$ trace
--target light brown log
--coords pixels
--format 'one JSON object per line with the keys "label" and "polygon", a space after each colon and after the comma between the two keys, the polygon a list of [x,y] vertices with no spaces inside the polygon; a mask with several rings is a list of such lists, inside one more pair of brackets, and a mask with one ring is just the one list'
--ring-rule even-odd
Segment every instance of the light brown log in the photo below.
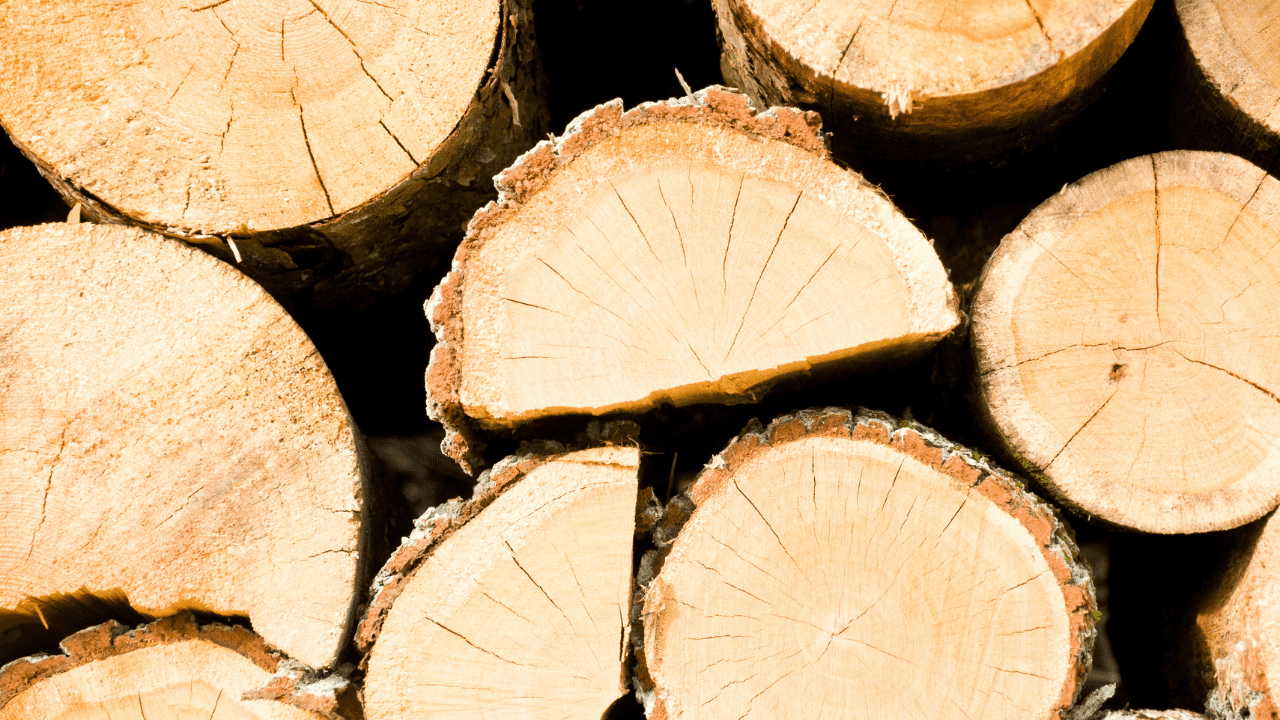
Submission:
{"label": "light brown log", "polygon": [[455,501],[428,512],[375,580],[370,609],[357,634],[357,644],[368,656],[364,694],[369,720],[422,718],[568,718],[596,720],[626,691],[623,662],[626,654],[639,448],[615,445],[564,453],[562,446],[544,447],[541,452],[510,457],[483,474],[472,501]]}
{"label": "light brown log", "polygon": [[1096,519],[1149,532],[1180,533],[1227,529],[1260,517],[1280,503],[1280,339],[1275,330],[1275,308],[1280,299],[1280,182],[1236,156],[1181,150],[1133,159],[1092,174],[1047,200],[1004,240],[985,270],[973,307],[972,339],[979,390],[979,408],[1001,445],[1063,502]]}
{"label": "light brown log", "polygon": [[839,363],[851,367],[921,354],[958,324],[957,301],[940,262],[925,238],[874,187],[830,161],[815,116],[784,107],[757,114],[744,96],[715,86],[686,97],[624,111],[617,100],[577,117],[565,135],[539,145],[496,179],[503,197],[477,214],[448,274],[427,305],[437,339],[428,373],[428,413],[448,427],[447,453],[468,465],[479,462],[471,426],[503,431],[537,418],[566,413],[642,412],[663,403],[753,402],[782,378]]}
{"label": "light brown log", "polygon": [[1091,89],[1129,46],[1152,6],[1152,0],[896,0],[819,0],[805,4],[776,0],[715,0],[724,76],[762,105],[796,105],[821,111],[830,128],[853,139],[849,150],[859,155],[912,161],[942,158],[973,160],[1029,142],[1070,116],[1092,98]]}
{"label": "light brown log", "polygon": [[828,408],[780,418],[766,428],[754,423],[710,463],[688,493],[694,507],[644,594],[641,682],[648,718],[812,718],[824,715],[904,718],[1058,718],[1070,708],[1087,673],[1094,635],[1094,589],[1067,528],[1050,506],[1024,490],[1019,481],[927,429],[874,412]]}
{"label": "light brown log", "polygon": [[1180,59],[1170,124],[1176,147],[1224,151],[1236,154],[1269,168],[1280,152],[1280,23],[1280,7],[1266,0],[1174,0],[1181,32]]}
{"label": "light brown log", "polygon": [[[305,334],[259,286],[220,261],[171,239],[121,226],[55,224],[0,232],[0,587],[0,609],[15,610],[28,596],[122,591],[137,609],[157,616],[189,608],[247,617],[269,644],[314,667],[332,666],[348,635],[362,576],[364,494],[358,438],[333,380]],[[40,604],[23,606],[34,621]]]}
{"label": "light brown log", "polygon": [[370,299],[405,288],[423,268],[455,245],[470,214],[494,195],[488,179],[545,134],[545,121],[529,0],[387,0],[183,0],[173,3],[127,2],[96,6],[65,0],[45,3],[6,3],[0,10],[0,121],[17,146],[71,203],[80,202],[89,218],[133,224],[201,244],[296,303],[337,304]]}
{"label": "light brown log", "polygon": [[187,613],[131,630],[113,621],[76,633],[62,642],[63,653],[20,659],[0,668],[0,720],[84,720],[103,718],[118,720],[250,720],[359,720],[360,711],[355,689],[343,675],[333,675],[318,683],[270,649],[261,638],[244,628],[219,625],[198,626]]}

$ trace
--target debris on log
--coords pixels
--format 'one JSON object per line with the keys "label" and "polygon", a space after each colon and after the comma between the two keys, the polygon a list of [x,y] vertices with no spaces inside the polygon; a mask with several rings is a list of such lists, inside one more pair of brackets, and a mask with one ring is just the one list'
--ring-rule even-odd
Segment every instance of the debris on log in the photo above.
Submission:
{"label": "debris on log", "polygon": [[1216,153],[1176,151],[1131,159],[1086,177],[1045,202],[1003,241],[985,270],[973,307],[971,334],[977,377],[979,412],[1004,450],[1064,503],[1091,518],[1147,532],[1184,533],[1229,529],[1258,518],[1280,503],[1280,335],[1275,334],[1275,308],[1280,299],[1280,182],[1238,157]]}
{"label": "debris on log", "polygon": [[366,655],[365,701],[369,720],[428,717],[453,718],[564,717],[597,720],[627,689],[624,676],[640,451],[634,446],[613,445],[571,452],[551,443],[539,450],[508,458],[483,474],[472,501],[454,501],[428,512],[375,580],[371,606],[357,634],[357,644]]}
{"label": "debris on log", "polygon": [[1266,0],[1173,0],[1181,32],[1174,98],[1176,102],[1169,119],[1176,147],[1230,152],[1269,169],[1280,154],[1280,23],[1280,6]]}
{"label": "debris on log", "polygon": [[565,413],[642,412],[662,404],[755,402],[779,379],[837,363],[849,368],[922,354],[959,322],[956,297],[937,256],[923,235],[876,189],[829,159],[816,115],[782,107],[757,114],[742,95],[715,86],[676,100],[645,104],[624,113],[618,100],[577,117],[564,136],[540,144],[496,179],[502,198],[477,214],[449,272],[426,307],[437,339],[427,376],[429,415],[447,425],[446,452],[469,468],[480,462],[472,426],[506,431],[530,420]]}
{"label": "debris on log", "polygon": [[113,621],[75,633],[62,642],[63,653],[19,659],[0,668],[0,720],[57,720],[61,718],[101,717],[116,720],[141,720],[161,718],[259,718],[274,720],[361,720],[357,691],[344,675],[334,674],[317,682],[297,666],[271,650],[262,639],[244,628],[221,625],[198,626],[189,614],[185,613],[131,630]]}
{"label": "debris on log", "polygon": [[247,617],[268,643],[297,660],[317,668],[332,666],[346,642],[363,576],[364,496],[359,439],[332,378],[305,334],[259,285],[217,260],[167,237],[116,225],[52,224],[0,232],[0,517],[0,610],[25,609],[34,623],[41,604],[26,601],[59,593],[93,595],[122,591],[136,609],[156,617],[187,609]]}
{"label": "debris on log", "polygon": [[257,1],[92,5],[67,0],[37,4],[5,3],[0,10],[0,120],[13,142],[70,203],[80,202],[88,219],[132,224],[197,243],[239,266],[287,302],[335,305],[364,302],[405,288],[426,265],[444,257],[459,240],[468,217],[495,194],[488,179],[546,133],[545,111],[529,0],[487,0],[453,4],[332,0],[267,3]]}
{"label": "debris on log", "polygon": [[694,509],[665,556],[650,563],[657,568],[644,596],[640,678],[648,718],[738,718],[751,711],[770,718],[810,718],[823,709],[868,717],[1057,718],[1071,707],[1088,670],[1094,635],[1094,592],[1068,529],[1051,507],[1026,491],[1017,480],[929,430],[873,411],[809,410],[773,421],[767,429],[755,423],[710,463],[688,494]]}
{"label": "debris on log", "polygon": [[901,160],[977,160],[1028,142],[1074,114],[1097,94],[1090,92],[1134,39],[1153,4],[1152,0],[1066,0],[1058,2],[1003,0],[958,3],[934,0],[889,3],[868,1],[799,4],[772,0],[714,0],[725,81],[742,89],[761,105],[795,105],[820,111],[829,127],[856,139],[856,153]]}

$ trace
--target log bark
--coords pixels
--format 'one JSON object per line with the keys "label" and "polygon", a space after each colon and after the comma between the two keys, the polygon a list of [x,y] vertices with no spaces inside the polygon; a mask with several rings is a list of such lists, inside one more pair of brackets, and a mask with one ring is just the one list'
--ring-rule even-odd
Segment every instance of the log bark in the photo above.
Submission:
{"label": "log bark", "polygon": [[87,8],[80,3],[6,4],[0,11],[0,69],[9,80],[0,89],[0,121],[17,146],[71,203],[80,202],[90,219],[132,224],[197,243],[243,269],[292,305],[347,306],[406,288],[418,273],[453,250],[471,213],[495,195],[487,180],[545,134],[545,81],[540,77],[529,0],[447,3],[237,0],[233,2],[182,2],[163,9],[141,2]]}
{"label": "log bark", "polygon": [[270,649],[262,639],[244,628],[221,625],[197,625],[187,613],[131,630],[113,621],[78,632],[62,642],[62,654],[24,658],[0,667],[0,720],[53,720],[70,717],[110,717],[116,720],[142,720],[160,718],[259,718],[275,720],[362,720],[356,689],[344,675],[331,675],[320,683]]}
{"label": "log bark", "polygon": [[762,106],[793,105],[819,110],[830,127],[852,139],[850,151],[860,156],[914,162],[937,160],[968,162],[1026,144],[1074,114],[1094,97],[1090,91],[1130,44],[1152,6],[1152,0],[1068,0],[1060,2],[1001,1],[956,3],[933,0],[796,4],[766,0],[715,0],[725,82],[743,89]]}
{"label": "log bark", "polygon": [[359,589],[363,586],[364,521],[363,450],[336,386],[306,335],[258,285],[217,260],[171,239],[123,226],[52,224],[0,232],[0,517],[0,610],[23,610],[34,622],[41,606],[25,599],[60,593],[88,595],[122,591],[136,609],[155,616],[191,609],[248,617],[266,640],[295,659],[315,667],[332,666],[350,634]]}
{"label": "log bark", "polygon": [[446,452],[468,467],[481,463],[474,429],[507,430],[534,419],[567,413],[643,412],[660,404],[756,402],[778,379],[836,363],[854,367],[921,354],[958,324],[957,299],[929,242],[878,191],[829,160],[815,115],[781,107],[757,114],[744,96],[715,86],[682,98],[623,111],[618,100],[577,117],[565,135],[539,145],[496,179],[503,197],[477,214],[449,272],[426,307],[437,339],[428,373],[428,414],[447,426]]}
{"label": "log bark", "polygon": [[1149,532],[1182,533],[1228,529],[1256,519],[1280,503],[1280,369],[1273,308],[1280,294],[1280,253],[1274,252],[1280,220],[1280,182],[1238,157],[1215,153],[1177,151],[1132,159],[1086,177],[1039,206],[1001,245],[985,269],[973,307],[972,335],[979,412],[1004,450],[1065,504],[1097,520]]}
{"label": "log bark", "polygon": [[928,430],[872,411],[809,410],[773,421],[767,429],[755,423],[713,460],[688,492],[693,510],[664,557],[649,562],[658,569],[644,596],[640,678],[648,718],[737,718],[753,712],[771,718],[813,717],[815,708],[867,716],[966,718],[1057,718],[1070,708],[1087,673],[1094,636],[1094,592],[1069,531],[1051,507],[1023,489],[1020,481]]}
{"label": "log bark", "polygon": [[1275,23],[1279,12],[1274,4],[1258,0],[1174,0],[1180,30],[1180,59],[1170,124],[1174,142],[1181,148],[1223,151],[1241,156],[1269,169],[1280,153],[1280,66],[1280,32]]}
{"label": "log bark", "polygon": [[597,720],[627,689],[624,676],[637,496],[638,447],[616,444],[564,453],[564,446],[548,444],[502,461],[482,476],[474,497],[468,502],[455,501],[429,511],[375,579],[370,608],[357,633],[357,644],[366,655],[365,699],[370,720],[428,717],[450,718],[563,717]]}

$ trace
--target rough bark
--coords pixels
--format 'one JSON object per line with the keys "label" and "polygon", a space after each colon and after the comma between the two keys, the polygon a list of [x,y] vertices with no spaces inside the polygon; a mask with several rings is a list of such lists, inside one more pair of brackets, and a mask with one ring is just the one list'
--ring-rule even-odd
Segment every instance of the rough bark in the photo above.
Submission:
{"label": "rough bark", "polygon": [[849,152],[877,160],[969,162],[1030,143],[1076,113],[1094,98],[1093,89],[1133,40],[1152,6],[1152,0],[1079,0],[1053,3],[1010,1],[958,4],[925,0],[891,4],[862,2],[798,5],[760,0],[715,0],[724,77],[763,105],[793,105],[820,110],[829,127],[851,139]]}
{"label": "rough bark", "polygon": [[325,309],[364,303],[406,288],[418,273],[451,253],[474,210],[495,196],[488,179],[546,133],[545,84],[538,62],[529,0],[497,0],[466,5],[467,12],[421,3],[296,2],[253,11],[251,1],[167,8],[103,6],[86,10],[80,3],[5,5],[0,17],[0,66],[11,80],[0,89],[0,121],[16,145],[69,202],[81,204],[88,219],[139,226],[196,244],[247,272],[291,306]]}
{"label": "rough bark", "polygon": [[1280,292],[1280,255],[1273,252],[1280,219],[1280,182],[1238,157],[1217,153],[1177,151],[1132,159],[1088,176],[1046,201],[1004,240],[986,268],[973,307],[972,337],[979,413],[1003,449],[1065,504],[1094,519],[1148,532],[1181,533],[1228,529],[1258,518],[1280,503],[1280,444],[1280,366],[1273,361],[1280,349],[1274,329],[1274,307]]}
{"label": "rough bark", "polygon": [[779,380],[823,366],[859,367],[922,354],[959,322],[956,297],[926,239],[874,187],[830,161],[814,114],[781,107],[757,114],[745,96],[716,87],[624,112],[618,100],[577,117],[564,136],[541,143],[496,179],[503,196],[476,215],[448,273],[426,306],[437,340],[427,374],[428,414],[447,425],[446,452],[469,468],[481,464],[477,430],[506,431],[535,419],[569,413],[641,412],[663,403],[754,402]]}
{"label": "rough bark", "polygon": [[813,717],[815,707],[891,717],[1057,718],[1071,708],[1090,665],[1096,608],[1092,584],[1067,527],[1052,508],[1025,490],[1018,480],[925,428],[872,411],[809,410],[773,421],[767,429],[755,423],[711,462],[687,495],[691,512],[668,549],[645,561],[655,574],[645,591],[639,680],[648,718],[737,718],[752,711],[773,718]]}
{"label": "rough bark", "polygon": [[362,720],[357,692],[343,671],[320,679],[270,649],[262,639],[245,628],[213,624],[200,626],[186,613],[132,629],[111,621],[79,632],[62,641],[62,654],[19,659],[0,668],[0,718],[7,720],[50,720],[67,717],[98,716],[127,720],[163,717],[256,717],[284,720]]}
{"label": "rough bark", "polygon": [[333,665],[348,638],[364,573],[365,538],[363,449],[333,380],[305,334],[258,285],[219,261],[169,238],[121,226],[53,224],[0,232],[0,440],[0,610],[21,610],[34,619],[43,601],[25,602],[58,593],[96,595],[122,592],[135,608],[154,617],[188,609],[248,617],[270,644],[315,668]]}

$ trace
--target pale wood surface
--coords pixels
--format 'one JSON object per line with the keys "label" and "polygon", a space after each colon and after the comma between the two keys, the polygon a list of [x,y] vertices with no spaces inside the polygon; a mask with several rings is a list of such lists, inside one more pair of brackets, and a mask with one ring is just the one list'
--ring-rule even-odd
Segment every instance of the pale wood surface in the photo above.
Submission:
{"label": "pale wood surface", "polygon": [[1044,114],[1082,95],[1111,67],[1135,36],[1153,3],[1149,0],[973,0],[965,2],[938,0],[818,0],[804,4],[779,0],[715,0],[723,52],[722,66],[728,79],[765,104],[800,104],[821,109],[830,125],[858,135],[875,127],[912,135],[952,135],[1016,130],[1019,124],[1054,122]]}
{"label": "pale wood surface", "polygon": [[1214,153],[1181,151],[1136,158],[1088,176],[1047,201],[1006,237],[987,267],[973,309],[972,337],[983,407],[1006,450],[1018,457],[1061,499],[1087,515],[1149,532],[1199,532],[1233,527],[1261,516],[1280,502],[1280,369],[1275,307],[1280,295],[1280,254],[1274,252],[1280,220],[1280,183],[1240,158]]}
{"label": "pale wood surface", "polygon": [[621,113],[620,103],[606,104],[578,118],[556,143],[544,142],[498,179],[508,191],[499,204],[477,216],[447,278],[427,306],[439,340],[428,375],[431,415],[448,423],[461,412],[487,428],[508,428],[532,419],[567,412],[642,411],[662,403],[756,401],[776,379],[825,363],[921,352],[958,323],[955,295],[928,241],[885,198],[856,175],[834,165],[806,118],[792,109],[756,116],[742,96],[713,88],[688,97]]}
{"label": "pale wood surface", "polygon": [[481,480],[479,496],[485,498],[491,478],[501,477],[506,489],[479,512],[459,506],[423,517],[422,527],[448,525],[448,513],[475,514],[430,548],[418,567],[402,575],[381,573],[372,611],[385,616],[364,622],[381,627],[360,637],[376,636],[368,657],[364,696],[369,720],[401,718],[576,718],[596,720],[624,693],[623,666],[628,621],[639,449],[614,446],[536,458],[510,458]]}
{"label": "pale wood surface", "polygon": [[332,717],[273,700],[246,698],[270,683],[280,660],[266,651],[261,639],[240,628],[213,626],[199,628],[187,618],[157,623],[131,631],[113,622],[75,634],[63,644],[67,654],[21,659],[0,670],[0,720],[320,720]]}
{"label": "pale wood surface", "polygon": [[832,409],[802,413],[749,430],[712,461],[688,493],[696,506],[644,596],[644,662],[649,674],[646,703],[649,718],[811,718],[825,710],[868,717],[919,718],[1055,718],[1072,705],[1087,668],[1094,632],[1089,612],[1094,608],[1092,585],[1062,524],[1047,505],[1024,491],[1015,480],[927,430],[918,430],[879,414]]}
{"label": "pale wood surface", "polygon": [[156,615],[192,608],[246,616],[271,644],[304,663],[318,667],[333,664],[347,632],[360,578],[363,492],[355,431],[329,372],[302,330],[259,286],[215,259],[172,240],[134,229],[84,224],[20,228],[0,234],[0,537],[0,607],[12,609],[28,596],[121,589],[135,607]]}

